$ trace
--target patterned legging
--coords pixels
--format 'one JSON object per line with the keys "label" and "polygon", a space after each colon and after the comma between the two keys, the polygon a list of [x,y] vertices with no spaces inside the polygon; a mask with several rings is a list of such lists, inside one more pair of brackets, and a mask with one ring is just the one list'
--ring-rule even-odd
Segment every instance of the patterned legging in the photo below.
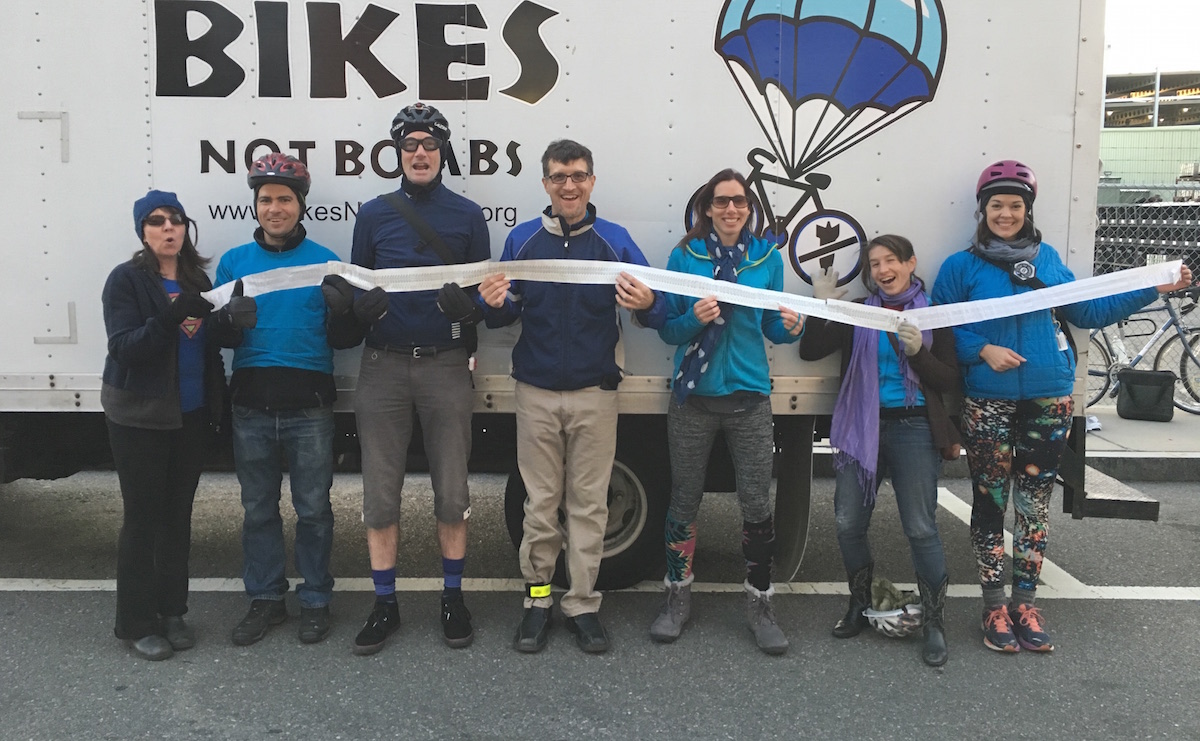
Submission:
{"label": "patterned legging", "polygon": [[966,398],[963,405],[962,424],[974,492],[971,522],[971,538],[977,560],[981,585],[985,588],[1004,588],[1004,518],[1012,481],[1015,516],[1013,555],[1013,586],[1028,591],[1036,590],[1047,542],[1049,504],[1071,423],[1074,402],[1070,396],[1016,401]]}

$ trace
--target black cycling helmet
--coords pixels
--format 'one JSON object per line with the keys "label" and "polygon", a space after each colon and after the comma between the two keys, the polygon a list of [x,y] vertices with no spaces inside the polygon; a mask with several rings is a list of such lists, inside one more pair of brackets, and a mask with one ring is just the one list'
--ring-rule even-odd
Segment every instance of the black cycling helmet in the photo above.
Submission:
{"label": "black cycling helmet", "polygon": [[251,189],[257,194],[258,188],[266,183],[278,183],[291,187],[303,200],[307,195],[311,185],[311,177],[305,164],[293,156],[276,152],[271,152],[255,160],[251,165],[247,175],[247,181]]}
{"label": "black cycling helmet", "polygon": [[392,139],[398,145],[401,140],[414,131],[422,131],[438,138],[445,144],[449,142],[451,131],[447,120],[436,108],[418,102],[402,109],[393,119],[390,130]]}

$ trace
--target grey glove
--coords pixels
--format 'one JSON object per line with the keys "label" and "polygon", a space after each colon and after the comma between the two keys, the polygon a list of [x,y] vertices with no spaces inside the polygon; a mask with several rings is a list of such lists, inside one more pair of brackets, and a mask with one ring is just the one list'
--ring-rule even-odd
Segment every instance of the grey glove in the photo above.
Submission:
{"label": "grey glove", "polygon": [[186,318],[205,318],[213,311],[213,305],[196,293],[180,293],[174,298],[171,304],[164,312],[164,318],[168,323],[181,324]]}
{"label": "grey glove", "polygon": [[922,347],[922,335],[920,330],[910,323],[906,322],[902,322],[899,326],[897,332],[898,337],[904,349],[905,354],[910,357],[916,355]]}
{"label": "grey glove", "polygon": [[840,299],[848,293],[848,289],[838,287],[837,282],[840,274],[831,267],[823,270],[812,278],[813,294],[814,298],[821,300]]}
{"label": "grey glove", "polygon": [[243,295],[243,285],[240,278],[235,283],[230,300],[216,315],[217,321],[231,326],[237,329],[252,329],[256,327],[257,321],[257,303],[253,297],[247,297]]}
{"label": "grey glove", "polygon": [[462,288],[456,283],[446,283],[439,291],[437,297],[437,304],[440,311],[452,322],[457,322],[465,326],[476,325],[483,317],[482,309],[466,290]]}

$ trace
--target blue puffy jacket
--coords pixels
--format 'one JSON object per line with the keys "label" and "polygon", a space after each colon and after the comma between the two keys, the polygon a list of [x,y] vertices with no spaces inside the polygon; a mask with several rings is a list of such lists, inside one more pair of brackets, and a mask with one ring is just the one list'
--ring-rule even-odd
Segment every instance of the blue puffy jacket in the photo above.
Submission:
{"label": "blue puffy jacket", "polygon": [[[1019,400],[1063,396],[1073,393],[1076,364],[1072,350],[1059,350],[1054,319],[1049,309],[1011,317],[984,321],[954,327],[957,354],[963,373],[963,394],[974,398]],[[932,292],[933,304],[946,304],[1010,296],[1025,293],[1035,289],[1014,284],[1005,270],[982,259],[967,250],[951,255],[942,265]],[[1059,307],[1060,314],[1073,325],[1084,328],[1102,327],[1125,318],[1134,311],[1151,303],[1158,296],[1154,288],[1149,288]],[[1076,279],[1052,246],[1043,242],[1036,258],[1032,261],[1038,278],[1048,286],[1064,284]],[[1010,348],[1026,359],[1017,369],[996,373],[978,354],[988,344]]]}
{"label": "blue puffy jacket", "polygon": [[[776,344],[789,344],[799,341],[800,335],[792,336],[784,327],[780,312],[731,305],[726,327],[715,346],[709,368],[702,376],[694,393],[701,396],[723,396],[739,391],[748,391],[770,395],[770,370],[764,346],[763,337]],[[782,292],[784,280],[782,259],[773,245],[760,238],[752,238],[742,262],[737,268],[739,285]],[[667,318],[658,335],[669,344],[676,345],[673,377],[677,373],[688,345],[707,327],[697,319],[692,309],[698,299],[667,293]],[[669,270],[712,278],[713,264],[703,240],[695,239],[686,245],[672,250],[667,266]]]}
{"label": "blue puffy jacket", "polygon": [[[503,308],[484,307],[487,327],[504,326],[521,319],[521,334],[512,352],[513,378],[539,388],[556,391],[575,390],[599,385],[607,379],[619,380],[620,372],[614,355],[619,336],[615,286],[513,281]],[[588,216],[565,235],[559,219],[548,215],[516,226],[506,240],[501,261],[535,259],[567,259],[623,262],[648,265],[642,253],[623,226],[595,217],[594,208],[589,205]],[[633,314],[642,326],[658,329],[665,316],[665,299],[657,292],[652,308]]]}

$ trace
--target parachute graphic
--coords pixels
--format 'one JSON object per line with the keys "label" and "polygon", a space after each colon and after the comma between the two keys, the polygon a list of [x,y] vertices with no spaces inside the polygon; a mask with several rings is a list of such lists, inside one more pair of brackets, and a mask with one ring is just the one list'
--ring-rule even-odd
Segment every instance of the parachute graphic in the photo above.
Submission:
{"label": "parachute graphic", "polygon": [[945,59],[946,29],[941,0],[727,0],[717,25],[715,49],[722,56],[773,147],[783,169],[794,180],[933,99]]}

